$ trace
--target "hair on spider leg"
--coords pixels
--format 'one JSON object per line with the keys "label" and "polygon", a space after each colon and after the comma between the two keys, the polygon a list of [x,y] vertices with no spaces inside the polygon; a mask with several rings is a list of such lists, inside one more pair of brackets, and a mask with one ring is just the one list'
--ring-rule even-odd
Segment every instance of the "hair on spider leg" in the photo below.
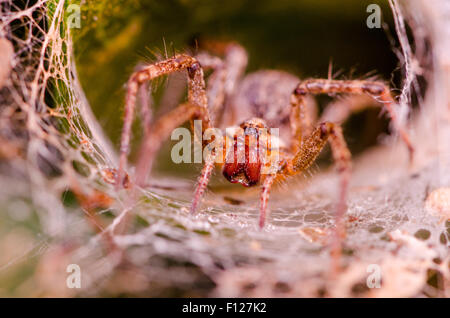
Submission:
{"label": "hair on spider leg", "polygon": [[200,49],[199,48],[199,42],[203,42],[202,41],[200,34],[197,33],[197,34],[192,35],[186,42],[187,47],[186,50],[187,53],[192,55],[195,56],[199,53]]}
{"label": "hair on spider leg", "polygon": [[151,64],[168,59],[166,45],[164,40],[163,46],[164,47],[160,48],[157,46],[152,47],[154,48],[145,47],[147,54],[141,54],[145,64]]}
{"label": "hair on spider leg", "polygon": [[165,58],[167,59],[169,58],[167,52],[167,48],[166,44],[165,37],[162,37],[164,48]]}
{"label": "hair on spider leg", "polygon": [[137,64],[139,65],[146,66],[146,65],[154,63],[163,59],[161,53],[159,49],[155,48],[152,49],[145,45],[144,52],[138,52],[139,60],[141,61]]}
{"label": "hair on spider leg", "polygon": [[[174,43],[171,40],[170,44],[171,52],[171,56],[169,56],[169,52],[167,50],[167,44],[165,38],[163,38],[163,48],[154,47],[153,49],[146,47],[146,50],[151,54],[142,55],[145,62],[142,64],[145,66],[152,64],[175,57],[178,54],[186,54],[194,56],[191,52],[189,47],[179,50],[175,49]],[[158,77],[152,80],[150,86],[152,92],[154,93],[160,89],[164,89],[162,101],[167,100],[168,97],[164,95],[170,94],[170,92],[166,92],[166,87],[167,89],[172,78],[176,78],[181,73],[177,72]],[[166,108],[163,104],[161,108]],[[175,95],[179,95],[177,92]]]}
{"label": "hair on spider leg", "polygon": [[328,69],[327,78],[330,80],[335,79],[342,75],[344,73],[344,69],[342,68],[336,70],[336,65],[333,64],[333,60],[334,59],[330,58]]}
{"label": "hair on spider leg", "polygon": [[152,93],[155,93],[160,89],[167,87],[169,78],[169,76],[160,76],[162,77],[158,77],[156,80],[152,81],[150,85],[149,86]]}
{"label": "hair on spider leg", "polygon": [[377,70],[373,69],[374,70],[369,71],[364,74],[363,73],[362,79],[367,80],[373,80],[373,81],[378,80],[382,77],[380,77]]}
{"label": "hair on spider leg", "polygon": [[364,81],[375,81],[373,82],[380,81],[384,81],[377,70],[372,70],[362,75],[360,79]]}
{"label": "hair on spider leg", "polygon": [[357,71],[357,66],[355,66],[357,65],[353,66],[349,69],[347,73],[343,75],[343,79],[346,80],[354,78],[355,74]]}
{"label": "hair on spider leg", "polygon": [[[310,174],[311,177],[313,177],[321,172],[322,169],[321,168],[319,165],[319,164],[317,161],[313,163],[308,170]],[[325,153],[326,149],[323,150],[325,151],[321,153]]]}
{"label": "hair on spider leg", "polygon": [[[146,68],[148,65],[165,59],[161,52],[159,52],[155,49],[151,50],[147,47],[145,48],[153,55],[152,57],[148,55],[140,54],[143,61],[137,64],[134,70],[134,72],[138,72]],[[146,84],[148,88],[151,93],[155,93],[159,88],[164,86],[167,85],[168,77],[166,76],[161,76],[163,77],[159,77],[152,81],[148,84]]]}

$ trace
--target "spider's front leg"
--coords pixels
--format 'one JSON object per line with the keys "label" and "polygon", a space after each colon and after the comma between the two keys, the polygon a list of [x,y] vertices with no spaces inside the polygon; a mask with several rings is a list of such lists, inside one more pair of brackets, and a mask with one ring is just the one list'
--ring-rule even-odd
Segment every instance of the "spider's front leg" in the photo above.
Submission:
{"label": "spider's front leg", "polygon": [[125,103],[124,123],[121,138],[120,149],[119,166],[116,184],[118,188],[122,187],[124,177],[127,164],[127,158],[131,134],[131,126],[133,121],[137,96],[140,86],[144,83],[152,80],[160,76],[185,69],[188,71],[188,103],[180,106],[156,122],[152,130],[146,129],[145,141],[141,150],[141,154],[136,172],[136,184],[143,185],[152,165],[153,159],[162,142],[172,130],[187,120],[197,118],[202,118],[203,128],[209,127],[210,123],[202,68],[196,59],[186,54],[179,54],[169,59],[149,65],[133,73],[128,82]]}
{"label": "spider's front leg", "polygon": [[347,207],[347,197],[352,165],[351,162],[351,155],[344,138],[341,127],[336,124],[328,122],[325,122],[320,124],[304,142],[299,151],[293,159],[290,166],[295,174],[307,169],[315,160],[327,141],[330,143],[333,157],[337,170],[340,175],[340,189],[338,201],[335,213],[335,226],[334,237],[332,241],[331,251],[333,263],[332,268],[333,273],[337,273],[340,267],[339,264],[342,247],[342,241],[345,236],[345,226],[344,217]]}
{"label": "spider's front leg", "polygon": [[297,174],[304,171],[309,168],[316,159],[327,142],[330,143],[334,160],[336,164],[337,170],[340,175],[340,190],[338,202],[335,214],[335,235],[332,246],[332,252],[334,263],[333,269],[338,269],[338,262],[340,258],[342,237],[345,237],[345,226],[343,218],[346,208],[348,188],[351,172],[351,156],[342,133],[342,129],[339,125],[329,122],[324,122],[314,129],[312,133],[302,141],[299,150],[294,156],[282,163],[277,175],[268,175],[264,181],[262,186],[261,197],[260,222],[260,227],[264,226],[266,215],[267,204],[270,188],[275,179]]}
{"label": "spider's front leg", "polygon": [[[202,43],[205,50],[195,56],[204,68],[214,70],[209,78],[207,87],[208,107],[210,111],[211,121],[211,125],[218,126],[222,126],[224,119],[233,117],[230,115],[231,111],[226,108],[229,98],[233,95],[236,86],[245,70],[247,63],[247,54],[244,48],[238,44],[233,42],[217,42],[207,41]],[[198,181],[191,207],[190,212],[195,213],[200,203],[202,197],[205,191],[215,164],[215,157],[208,157],[203,168]],[[224,57],[222,58],[210,54],[208,51]]]}
{"label": "spider's front leg", "polygon": [[266,213],[267,215],[267,206],[270,194],[270,190],[274,181],[276,180],[277,176],[276,174],[270,174],[265,177],[261,187],[260,203],[260,207],[259,226],[261,230],[264,227],[266,218],[267,218]]}
{"label": "spider's front leg", "polygon": [[302,172],[309,168],[317,158],[328,140],[331,146],[333,156],[338,172],[341,176],[341,185],[339,199],[336,214],[336,227],[341,238],[346,235],[341,220],[346,208],[346,200],[351,172],[351,154],[346,143],[340,126],[330,122],[325,122],[320,124],[308,137],[304,139],[297,153],[292,157],[281,162],[279,171],[275,174],[267,175],[263,181],[261,195],[260,223],[260,227],[264,226],[266,215],[267,203],[271,186],[276,179],[282,179]]}
{"label": "spider's front leg", "polygon": [[[188,74],[188,102],[177,107],[156,121],[152,126],[148,128],[151,118],[150,110],[144,104],[142,108],[143,121],[146,126],[143,143],[141,147],[137,164],[134,183],[139,186],[144,186],[152,167],[153,161],[164,140],[168,138],[174,129],[189,120],[199,119],[202,123],[202,134],[212,125],[208,109],[208,101],[205,88],[204,74],[200,63],[194,58],[188,55],[182,54],[174,57],[148,66],[134,73],[128,82],[125,110],[125,119],[121,141],[119,170],[117,184],[120,188],[125,171],[132,123],[137,93],[142,84],[157,77],[181,70],[186,69]],[[212,153],[207,158],[194,195],[191,211],[195,212],[208,183],[215,161],[215,157]]]}
{"label": "spider's front leg", "polygon": [[325,122],[318,125],[307,138],[304,138],[300,143],[299,149],[293,157],[289,158],[282,157],[279,163],[280,168],[276,174],[267,174],[262,184],[261,201],[260,226],[263,227],[265,222],[266,216],[267,202],[271,186],[276,179],[282,179],[302,172],[309,168],[317,158],[327,141],[329,141],[332,149],[333,158],[337,166],[337,170],[341,175],[341,189],[337,215],[338,219],[345,212],[346,204],[346,196],[351,170],[351,155],[346,143],[340,126],[330,122]]}
{"label": "spider's front leg", "polygon": [[340,175],[340,190],[338,202],[335,214],[336,230],[336,236],[335,245],[332,251],[340,253],[340,239],[345,236],[345,226],[343,223],[343,217],[345,213],[348,189],[352,167],[351,162],[351,154],[344,139],[341,127],[336,124],[329,122],[324,122],[319,125],[308,138],[305,139],[297,153],[286,167],[286,174],[297,174],[309,168],[316,159],[328,140],[330,144],[332,151],[333,158],[335,162],[337,170]]}

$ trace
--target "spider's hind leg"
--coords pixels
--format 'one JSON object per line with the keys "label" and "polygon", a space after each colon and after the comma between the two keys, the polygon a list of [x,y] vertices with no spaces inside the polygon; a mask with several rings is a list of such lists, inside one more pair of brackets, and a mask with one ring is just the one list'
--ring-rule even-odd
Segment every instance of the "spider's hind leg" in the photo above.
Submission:
{"label": "spider's hind leg", "polygon": [[209,77],[207,87],[208,105],[211,115],[211,119],[214,126],[225,126],[234,124],[232,108],[228,106],[245,71],[248,61],[247,51],[240,45],[234,42],[222,42],[206,40],[200,42],[200,47],[202,51],[196,55],[196,57],[204,69],[213,69],[212,73]]}
{"label": "spider's hind leg", "polygon": [[[365,95],[369,96],[379,103],[381,103],[386,109],[394,126],[408,149],[410,162],[411,163],[413,159],[414,150],[408,134],[404,129],[399,120],[395,107],[397,104],[393,98],[388,87],[382,82],[371,81],[349,80],[311,79],[300,83],[294,91],[291,103],[293,107],[303,109],[305,103],[305,99],[308,94],[327,94],[340,93],[361,95]],[[360,108],[363,104],[348,104],[347,109],[341,109],[341,114],[337,114],[344,120],[350,113]]]}

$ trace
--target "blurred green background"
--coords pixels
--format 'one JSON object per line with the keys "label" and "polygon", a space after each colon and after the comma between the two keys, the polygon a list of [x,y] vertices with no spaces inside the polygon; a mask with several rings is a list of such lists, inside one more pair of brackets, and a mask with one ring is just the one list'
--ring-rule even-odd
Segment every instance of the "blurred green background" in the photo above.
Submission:
{"label": "blurred green background", "polygon": [[[240,42],[249,51],[249,65],[247,71],[268,68],[287,70],[303,78],[312,77],[327,77],[329,61],[333,60],[333,72],[341,71],[339,78],[361,78],[374,74],[398,87],[399,72],[393,73],[398,63],[384,29],[370,29],[366,26],[367,6],[373,2],[381,6],[384,21],[389,26],[390,34],[394,34],[393,20],[387,1],[361,0],[343,0],[339,1],[323,0],[239,0],[217,1],[191,0],[134,0],[114,1],[86,1],[81,4],[82,14],[81,29],[73,29],[77,67],[83,88],[96,116],[117,148],[122,124],[123,105],[126,81],[136,65],[141,62],[150,62],[155,59],[155,53],[164,55],[165,46],[171,55],[172,50],[184,51],[195,36],[222,39],[232,39]],[[380,131],[386,130],[386,121],[380,120],[376,109],[356,116],[347,124],[345,129],[348,141],[354,154],[375,143]],[[159,160],[158,170],[181,173],[185,168],[171,164],[169,160]],[[159,159],[169,158],[170,141]],[[139,124],[134,125],[134,141],[140,138]],[[160,94],[166,82],[162,82],[155,94]]]}

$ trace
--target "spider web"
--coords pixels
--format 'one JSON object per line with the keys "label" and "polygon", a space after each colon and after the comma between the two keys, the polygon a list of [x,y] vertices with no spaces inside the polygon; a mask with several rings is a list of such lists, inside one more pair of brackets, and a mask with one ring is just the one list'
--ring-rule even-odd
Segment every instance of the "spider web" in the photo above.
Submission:
{"label": "spider web", "polygon": [[[130,205],[126,192],[116,193],[103,177],[105,169],[115,167],[116,155],[93,117],[78,80],[73,59],[72,38],[67,23],[69,2],[56,0],[16,1],[9,0],[1,2],[0,45],[1,49],[0,98],[0,198],[2,203],[0,233],[0,269],[1,295],[60,295],[226,296],[264,297],[279,296],[448,296],[450,224],[447,215],[427,210],[424,203],[430,192],[450,185],[450,161],[446,141],[450,134],[440,115],[447,113],[445,91],[432,85],[419,118],[413,123],[418,159],[413,173],[407,168],[405,150],[396,141],[367,153],[356,160],[347,215],[348,230],[343,258],[346,268],[337,279],[329,279],[330,258],[328,244],[332,228],[337,176],[333,170],[318,173],[312,178],[301,178],[282,185],[272,194],[270,222],[264,232],[257,229],[258,204],[257,193],[243,194],[215,187],[207,196],[201,213],[194,218],[188,213],[193,183],[185,180],[159,179],[158,186],[142,190],[138,203]],[[125,210],[136,215],[133,232],[113,236],[112,240],[127,257],[125,265],[120,252],[106,253],[102,236],[95,233],[86,217],[90,210],[71,201],[75,191],[85,199],[101,193],[115,203],[95,208],[95,215],[107,218],[113,226]],[[424,2],[416,0],[403,7],[412,26],[445,24],[444,14],[437,11],[423,13]],[[83,275],[82,290],[69,289],[66,285],[67,264],[79,264]],[[449,43],[431,38],[435,52],[433,57],[436,69],[448,55]],[[382,288],[367,288],[368,267],[374,264],[381,268]],[[420,61],[425,59],[416,48],[416,57],[407,49],[405,61]],[[447,76],[436,71],[428,80],[437,86]],[[416,71],[408,65],[406,85],[413,83]],[[430,136],[444,142],[429,145]],[[396,13],[400,22],[405,18],[400,11]],[[400,38],[408,40],[403,29]],[[424,40],[418,33],[416,42]],[[425,33],[436,34],[431,28]]]}
{"label": "spider web", "polygon": [[[108,141],[104,137],[92,115],[88,104],[78,82],[72,54],[72,42],[67,22],[66,10],[69,4],[65,1],[2,1],[0,5],[1,11],[0,29],[2,74],[0,93],[0,116],[2,123],[0,134],[1,144],[1,156],[0,176],[3,225],[1,230],[4,244],[1,249],[12,253],[5,253],[5,259],[1,266],[7,268],[27,255],[43,254],[50,240],[64,240],[69,229],[82,215],[71,215],[64,203],[67,190],[71,188],[82,189],[86,195],[95,190],[104,187],[98,173],[105,167],[112,166],[115,158]],[[6,244],[18,233],[27,234],[25,239],[19,240],[26,245],[22,253],[12,251],[13,247]],[[28,230],[27,225],[34,217],[39,223],[38,229]]]}

